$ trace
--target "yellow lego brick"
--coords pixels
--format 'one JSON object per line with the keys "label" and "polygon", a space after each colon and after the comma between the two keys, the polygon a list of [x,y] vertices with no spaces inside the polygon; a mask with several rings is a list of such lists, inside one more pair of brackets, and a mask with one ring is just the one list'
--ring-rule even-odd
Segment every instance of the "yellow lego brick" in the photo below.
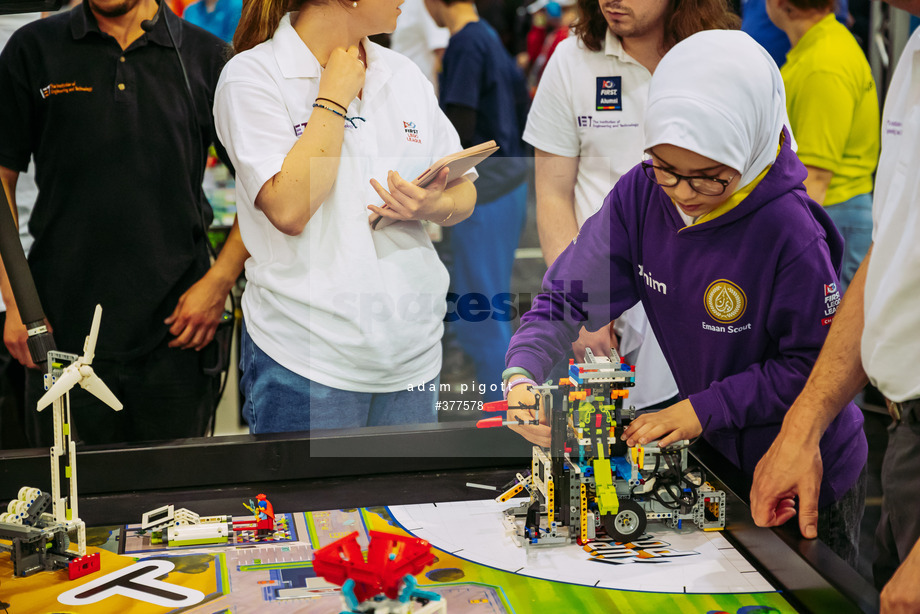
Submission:
{"label": "yellow lego brick", "polygon": [[592,463],[594,469],[594,473],[596,488],[596,499],[599,507],[599,511],[603,514],[615,514],[618,510],[618,499],[613,481],[611,468],[609,462],[602,459],[595,459]]}
{"label": "yellow lego brick", "polygon": [[522,483],[519,483],[507,491],[499,497],[499,502],[504,502],[517,494],[523,490],[524,486]]}

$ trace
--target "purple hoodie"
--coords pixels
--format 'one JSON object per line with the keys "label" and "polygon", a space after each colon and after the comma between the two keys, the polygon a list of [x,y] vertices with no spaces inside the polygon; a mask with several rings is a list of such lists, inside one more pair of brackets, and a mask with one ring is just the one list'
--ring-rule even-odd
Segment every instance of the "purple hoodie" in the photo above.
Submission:
{"label": "purple hoodie", "polygon": [[[527,368],[537,381],[545,381],[552,365],[564,355],[582,325],[595,331],[641,300],[683,397],[690,400],[704,429],[703,437],[749,475],[777,435],[786,412],[803,387],[825,339],[839,299],[836,280],[844,244],[828,215],[808,197],[802,183],[807,171],[789,147],[786,138],[772,169],[737,207],[709,221],[686,227],[671,199],[636,166],[622,177],[606,198],[602,208],[584,224],[574,242],[556,259],[544,278],[542,290],[510,343],[506,365]],[[841,498],[855,483],[868,457],[861,411],[851,402],[831,424],[821,441],[824,472],[819,505],[823,507]]]}

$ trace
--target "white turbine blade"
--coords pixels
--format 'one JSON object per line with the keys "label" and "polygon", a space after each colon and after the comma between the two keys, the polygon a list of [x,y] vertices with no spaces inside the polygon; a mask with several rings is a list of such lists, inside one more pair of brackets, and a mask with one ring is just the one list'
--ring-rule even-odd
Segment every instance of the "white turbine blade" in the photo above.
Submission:
{"label": "white turbine blade", "polygon": [[101,305],[97,304],[95,308],[93,320],[90,333],[87,337],[84,344],[84,351],[83,362],[88,365],[92,363],[100,326],[102,311]]}
{"label": "white turbine blade", "polygon": [[37,410],[40,411],[68,392],[75,384],[81,380],[82,376],[77,367],[67,367],[52,386],[39,400],[37,404]]}
{"label": "white turbine blade", "polygon": [[[83,388],[117,411],[121,410],[123,406],[102,380],[95,373],[91,372],[79,383]],[[84,366],[84,374],[86,368]]]}

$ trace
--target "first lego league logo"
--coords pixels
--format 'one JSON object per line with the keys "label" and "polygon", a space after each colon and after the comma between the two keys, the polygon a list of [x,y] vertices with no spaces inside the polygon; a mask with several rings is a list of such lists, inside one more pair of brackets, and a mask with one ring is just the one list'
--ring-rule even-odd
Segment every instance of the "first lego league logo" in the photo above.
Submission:
{"label": "first lego league logo", "polygon": [[833,282],[829,284],[824,284],[824,297],[825,307],[823,316],[821,323],[826,326],[831,324],[840,302],[841,296],[836,283]]}
{"label": "first lego league logo", "polygon": [[420,134],[415,122],[409,121],[403,121],[403,125],[406,136],[407,141],[421,144]]}

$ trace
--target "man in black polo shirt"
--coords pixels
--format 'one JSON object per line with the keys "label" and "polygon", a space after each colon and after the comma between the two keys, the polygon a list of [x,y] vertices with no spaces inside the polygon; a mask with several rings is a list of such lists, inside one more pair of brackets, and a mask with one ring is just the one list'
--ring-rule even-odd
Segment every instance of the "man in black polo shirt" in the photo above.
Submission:
{"label": "man in black polo shirt", "polygon": [[[126,407],[117,414],[80,389],[72,392],[71,401],[78,438],[86,444],[202,435],[214,402],[211,383],[201,370],[198,352],[211,340],[227,296],[247,255],[235,227],[217,262],[209,268],[205,229],[213,214],[200,189],[207,148],[214,140],[211,112],[214,89],[227,55],[226,44],[206,31],[184,22],[154,0],[86,0],[82,6],[20,28],[0,55],[0,176],[11,189],[33,153],[39,194],[29,226],[35,240],[28,262],[59,350],[80,354],[97,302],[104,308],[93,367]],[[9,309],[3,338],[12,355],[31,368],[25,333],[4,271],[0,285]],[[49,412],[27,411],[33,445],[48,445],[51,433]],[[29,370],[26,408],[33,407],[43,391],[41,372]],[[187,87],[176,46],[188,75]]]}

